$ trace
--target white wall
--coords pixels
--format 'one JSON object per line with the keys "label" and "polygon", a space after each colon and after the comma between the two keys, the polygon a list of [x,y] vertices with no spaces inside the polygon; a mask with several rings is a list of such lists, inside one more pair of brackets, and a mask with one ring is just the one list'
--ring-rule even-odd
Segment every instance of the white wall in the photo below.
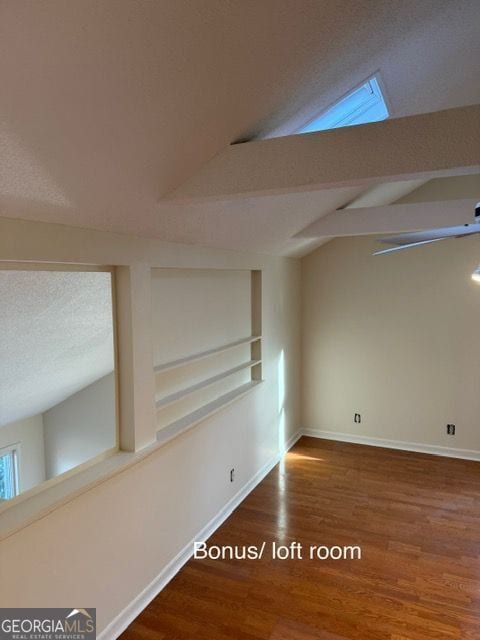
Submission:
{"label": "white wall", "polygon": [[45,459],[46,479],[51,478],[77,466],[116,446],[115,389],[115,378],[113,372],[73,395],[43,414],[45,446]]}
{"label": "white wall", "polygon": [[20,492],[26,491],[46,480],[45,466],[44,445],[44,428],[41,414],[35,416],[28,418],[6,425],[0,427],[0,448],[19,443],[19,486]]}
{"label": "white wall", "polygon": [[251,335],[251,275],[249,270],[155,269],[152,272],[152,301],[154,348],[154,361],[156,365],[207,350]]}
{"label": "white wall", "polygon": [[[154,269],[152,273],[152,334],[155,365],[186,357],[234,342],[252,335],[251,274],[250,270]],[[216,355],[155,375],[157,399],[206,380],[251,360],[249,343]],[[224,394],[237,389],[251,380],[251,369],[244,369],[184,397],[180,400],[157,411],[157,426],[161,428],[215,400]]]}
{"label": "white wall", "polygon": [[[175,556],[225,505],[257,472],[274,459],[289,437],[298,429],[299,329],[299,261],[173,245],[152,240],[58,226],[0,219],[0,259],[77,261],[87,263],[139,266],[140,280],[144,263],[150,267],[263,269],[263,374],[266,381],[249,394],[150,455],[134,466],[102,483],[0,542],[0,601],[3,606],[71,606],[71,602],[84,602],[96,607],[99,632],[127,606]],[[136,362],[131,372],[131,381],[139,390],[151,388],[153,393],[153,354],[149,366]],[[136,340],[150,334],[150,312],[136,318],[134,334]],[[237,469],[235,483],[228,482],[230,467]],[[119,347],[125,354],[125,339],[121,333]],[[155,429],[152,412],[152,438]]]}
{"label": "white wall", "polygon": [[[303,428],[315,430],[480,451],[480,395],[477,388],[480,375],[480,344],[478,328],[480,313],[480,287],[471,281],[470,274],[480,260],[480,242],[477,237],[442,242],[389,255],[371,257],[375,242],[369,237],[333,240],[302,260],[303,290]],[[456,437],[446,436],[446,423],[456,423]],[[354,412],[361,412],[362,424],[353,423]]]}

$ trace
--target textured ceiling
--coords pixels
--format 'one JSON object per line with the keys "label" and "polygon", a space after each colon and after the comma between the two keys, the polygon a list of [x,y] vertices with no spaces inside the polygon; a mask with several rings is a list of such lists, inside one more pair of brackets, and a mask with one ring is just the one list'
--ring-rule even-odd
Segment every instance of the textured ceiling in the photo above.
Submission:
{"label": "textured ceiling", "polygon": [[110,273],[48,272],[0,270],[0,426],[43,412],[112,371],[114,366]]}
{"label": "textured ceiling", "polygon": [[292,236],[332,207],[348,203],[355,195],[350,191],[324,194],[322,202],[304,194],[281,200],[270,198],[239,203],[223,202],[177,206],[159,199],[183,182],[231,141],[293,126],[298,113],[302,117],[329,104],[371,74],[379,70],[394,117],[480,102],[478,0],[263,0],[257,3],[238,0],[162,0],[157,2],[128,0],[41,1],[1,0],[0,15],[0,215],[142,234],[174,241],[286,255],[303,247]]}

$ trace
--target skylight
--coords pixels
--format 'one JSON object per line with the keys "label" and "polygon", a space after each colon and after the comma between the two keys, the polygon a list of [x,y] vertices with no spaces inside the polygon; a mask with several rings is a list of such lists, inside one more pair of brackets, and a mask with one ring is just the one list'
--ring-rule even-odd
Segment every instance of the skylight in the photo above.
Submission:
{"label": "skylight", "polygon": [[374,76],[330,107],[321,113],[307,124],[294,133],[304,133],[320,131],[342,127],[375,122],[388,118],[389,112],[376,77]]}

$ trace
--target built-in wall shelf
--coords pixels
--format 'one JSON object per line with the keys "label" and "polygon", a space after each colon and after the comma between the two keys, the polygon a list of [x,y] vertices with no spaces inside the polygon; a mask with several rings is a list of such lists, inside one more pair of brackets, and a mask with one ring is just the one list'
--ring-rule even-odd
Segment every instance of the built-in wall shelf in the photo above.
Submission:
{"label": "built-in wall shelf", "polygon": [[223,380],[236,373],[246,369],[251,368],[261,363],[261,360],[250,360],[213,376],[203,380],[186,388],[163,397],[156,401],[156,408],[161,409],[172,404],[193,393]]}
{"label": "built-in wall shelf", "polygon": [[157,431],[157,442],[165,443],[193,427],[214,414],[223,409],[238,399],[244,396],[261,383],[261,380],[255,380],[241,386],[219,397],[177,420],[169,424]]}
{"label": "built-in wall shelf", "polygon": [[261,336],[251,336],[208,350],[191,355],[180,359],[155,366],[153,371],[156,373],[160,373],[172,370],[185,365],[222,353],[240,346],[254,343],[261,340]]}
{"label": "built-in wall shelf", "polygon": [[[155,404],[157,427],[157,441],[162,444],[193,427],[251,391],[263,381],[262,342],[262,272],[258,270],[208,270],[183,269],[174,271],[155,269],[152,273],[152,309],[154,313],[154,324],[159,332],[155,346],[155,365],[153,369],[155,388]],[[171,348],[172,343],[191,355],[176,354],[177,359],[161,363],[159,359],[169,357],[166,352]]]}

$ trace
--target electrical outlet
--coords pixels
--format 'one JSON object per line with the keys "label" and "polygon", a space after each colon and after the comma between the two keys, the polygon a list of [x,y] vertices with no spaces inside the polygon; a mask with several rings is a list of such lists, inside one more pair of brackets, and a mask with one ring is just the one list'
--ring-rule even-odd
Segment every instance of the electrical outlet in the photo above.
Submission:
{"label": "electrical outlet", "polygon": [[450,435],[455,435],[455,424],[447,424],[447,434]]}
{"label": "electrical outlet", "polygon": [[230,471],[230,482],[234,482],[235,476],[235,470],[233,467]]}
{"label": "electrical outlet", "polygon": [[361,423],[361,414],[357,413],[355,413],[354,416],[354,422],[357,423]]}

